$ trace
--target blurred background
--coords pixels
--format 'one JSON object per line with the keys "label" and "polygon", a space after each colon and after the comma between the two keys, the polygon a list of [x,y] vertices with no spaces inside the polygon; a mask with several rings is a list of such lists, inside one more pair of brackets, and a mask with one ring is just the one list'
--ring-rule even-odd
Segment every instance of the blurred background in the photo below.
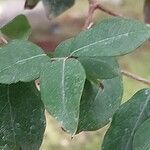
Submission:
{"label": "blurred background", "polygon": [[[26,15],[32,27],[32,34],[30,40],[42,47],[46,53],[53,51],[58,44],[65,39],[66,39],[75,35],[82,30],[84,23],[88,10],[88,4],[87,0],[77,0],[74,6],[70,9],[58,17],[50,20],[48,20],[46,16],[41,2],[32,10],[24,10],[24,0],[0,0],[0,27],[4,26],[8,22],[14,18],[18,14],[22,13]],[[71,136],[67,134],[62,130],[57,122],[50,116],[46,112],[47,125],[41,150],[99,150],[105,133],[109,125],[97,131],[93,132],[85,132],[78,135],[71,139]],[[147,79],[150,79],[150,43],[146,42],[144,45],[138,48],[136,52],[120,58],[119,57],[120,67],[130,72],[135,73]],[[143,22],[143,8],[144,0],[99,0],[103,5],[105,7],[113,11],[126,17],[137,19]],[[127,100],[137,91],[142,88],[146,88],[146,85],[125,77],[123,77],[124,86],[124,90],[123,103]],[[96,11],[94,19],[95,22],[98,22],[105,18],[112,17],[100,11]]]}

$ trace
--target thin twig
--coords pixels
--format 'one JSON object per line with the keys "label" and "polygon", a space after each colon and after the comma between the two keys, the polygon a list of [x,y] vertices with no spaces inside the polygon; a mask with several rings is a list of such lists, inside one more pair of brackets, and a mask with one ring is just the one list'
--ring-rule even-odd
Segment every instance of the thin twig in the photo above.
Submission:
{"label": "thin twig", "polygon": [[0,34],[0,38],[4,44],[8,44],[8,41],[1,35]]}
{"label": "thin twig", "polygon": [[142,77],[141,77],[137,75],[124,70],[121,70],[121,73],[126,76],[130,78],[145,84],[149,86],[150,86],[150,80],[147,80]]}
{"label": "thin twig", "polygon": [[100,4],[97,4],[97,8],[95,9],[98,9],[112,16],[123,17],[122,15],[115,13],[114,12],[107,9]]}
{"label": "thin twig", "polygon": [[88,15],[87,15],[83,29],[87,29],[91,28],[91,27],[93,24],[92,20],[93,18],[94,13],[96,10],[100,10],[112,16],[117,16],[122,17],[122,16],[107,9],[97,2],[97,0],[89,0],[89,6]]}

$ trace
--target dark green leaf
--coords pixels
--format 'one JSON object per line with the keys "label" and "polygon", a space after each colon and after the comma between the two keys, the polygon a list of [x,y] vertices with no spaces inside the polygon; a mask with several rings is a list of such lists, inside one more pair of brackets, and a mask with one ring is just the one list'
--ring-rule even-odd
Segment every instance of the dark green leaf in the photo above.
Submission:
{"label": "dark green leaf", "polygon": [[42,0],[47,14],[49,18],[52,18],[59,15],[68,9],[72,6],[73,6],[75,0]]}
{"label": "dark green leaf", "polygon": [[79,111],[80,101],[82,93],[84,86],[85,78],[85,73],[83,68],[79,62],[80,61],[78,61],[74,59],[64,59],[66,58],[58,60],[46,65],[41,74],[40,83],[42,99],[48,112],[58,120],[63,128],[68,132],[72,133],[72,134],[76,132],[78,124],[79,115]]}
{"label": "dark green leaf", "polygon": [[104,89],[96,85],[92,84],[88,81],[86,82],[82,97],[81,101],[80,110],[81,110],[80,113],[79,121],[78,132],[85,131],[96,130],[104,126],[109,122],[117,108],[118,108],[120,104],[122,99],[123,89],[122,80],[119,76],[115,78],[102,81],[103,87]]}
{"label": "dark green leaf", "polygon": [[86,72],[87,78],[94,80],[97,79],[108,79],[113,78],[119,75],[119,66],[116,59],[112,57],[79,57],[78,60],[80,61],[84,68]]}
{"label": "dark green leaf", "polygon": [[24,8],[27,9],[31,9],[35,7],[40,0],[26,0]]}
{"label": "dark green leaf", "polygon": [[39,92],[36,90],[35,85],[34,83],[24,83],[18,82],[20,83],[9,85],[0,85],[0,148],[6,150],[38,150],[40,146],[42,141],[45,128],[45,124],[44,107],[41,101]]}
{"label": "dark green leaf", "polygon": [[31,29],[27,19],[24,15],[19,15],[6,25],[2,28],[1,29],[2,33],[6,35],[8,38],[13,39],[22,39],[26,40],[28,39],[31,32]]}
{"label": "dark green leaf", "polygon": [[75,37],[72,43],[70,52],[71,51],[73,53],[69,54],[76,57],[87,56],[91,57],[98,56],[114,56],[123,55],[133,51],[134,50],[138,47],[146,40],[150,38],[150,27],[146,26],[146,25],[134,20],[129,19],[117,18],[113,18],[111,19],[105,20],[101,22],[96,26],[92,28],[89,30],[81,32],[80,34]]}
{"label": "dark green leaf", "polygon": [[150,150],[150,118],[144,122],[138,129],[135,134],[133,142],[133,150]]}
{"label": "dark green leaf", "polygon": [[0,83],[4,83],[8,84],[13,83],[20,81],[28,82],[38,78],[42,67],[49,61],[49,57],[42,51],[42,49],[32,43],[31,43],[27,41],[18,40],[14,40],[12,41],[6,45],[0,48]]}
{"label": "dark green leaf", "polygon": [[143,89],[136,93],[129,101],[122,105],[118,111],[115,114],[112,121],[111,126],[107,132],[105,136],[102,148],[102,150],[132,150],[133,140],[134,135],[140,125],[146,120],[150,117],[150,89]]}

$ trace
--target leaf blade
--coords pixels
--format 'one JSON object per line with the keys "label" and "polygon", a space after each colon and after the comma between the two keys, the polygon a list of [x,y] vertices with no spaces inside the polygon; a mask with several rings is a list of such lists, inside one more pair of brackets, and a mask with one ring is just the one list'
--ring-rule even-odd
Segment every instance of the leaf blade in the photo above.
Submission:
{"label": "leaf blade", "polygon": [[41,69],[42,66],[49,61],[49,57],[37,46],[27,41],[19,40],[14,40],[10,42],[2,47],[1,46],[0,57],[0,83],[8,84],[15,83],[19,81],[28,82],[37,79],[39,76]]}
{"label": "leaf blade", "polygon": [[150,109],[149,110],[150,98],[150,89],[143,89],[138,92],[127,102],[121,106],[119,110],[115,113],[111,126],[107,132],[105,136],[102,148],[102,150],[107,150],[110,148],[113,150],[121,150],[119,149],[125,150],[132,149],[133,139],[135,133],[138,128],[144,121],[150,117],[149,113]]}
{"label": "leaf blade", "polygon": [[112,57],[79,57],[78,60],[80,61],[84,68],[86,72],[87,78],[90,80],[94,80],[92,81],[99,79],[110,79],[115,77],[119,75],[120,74],[118,62],[117,62],[116,58]]}
{"label": "leaf blade", "polygon": [[142,123],[142,124],[137,130],[134,136],[133,145],[133,150],[146,150],[150,149],[150,138],[149,134],[150,136],[149,130],[150,132],[150,119],[146,119],[148,120],[144,121],[144,123]]}
{"label": "leaf blade", "polygon": [[11,21],[3,27],[1,29],[2,33],[6,35],[8,38],[12,40],[13,39],[22,39],[26,40],[28,39],[30,34],[31,34],[31,28],[27,19],[24,15],[19,15],[16,17]]}
{"label": "leaf blade", "polygon": [[118,108],[121,102],[123,93],[123,86],[121,77],[116,77],[116,78],[104,80],[102,81],[103,87],[105,89],[101,89],[98,85],[91,84],[90,82],[86,82],[81,101],[80,108],[80,113],[78,129],[78,133],[82,131],[93,131],[103,127],[104,126],[109,122],[110,122],[110,119]]}
{"label": "leaf blade", "polygon": [[136,21],[129,19],[116,18],[112,18],[112,19],[105,20],[101,22],[100,23],[100,24],[94,27],[89,30],[81,32],[81,33],[74,38],[71,49],[71,55],[76,57],[87,56],[113,56],[124,55],[134,50],[138,47],[146,40],[150,37],[150,28],[147,26],[137,21]]}
{"label": "leaf blade", "polygon": [[76,131],[78,122],[79,112],[79,107],[82,91],[84,86],[85,78],[85,74],[84,70],[81,65],[77,60],[73,59],[63,59],[56,61],[52,62],[52,64],[46,66],[46,67],[41,75],[40,82],[41,80],[40,88],[41,86],[41,91],[42,99],[48,112],[59,121],[62,127],[67,131],[73,134]]}
{"label": "leaf blade", "polygon": [[9,85],[0,85],[0,91],[1,95],[0,99],[0,104],[1,109],[0,114],[1,115],[0,122],[0,144],[2,148],[9,149],[31,149],[35,150],[39,148],[41,144],[45,128],[45,124],[44,107],[41,101],[39,93],[35,87],[35,86],[34,82],[28,83],[24,83],[18,82],[20,83]]}

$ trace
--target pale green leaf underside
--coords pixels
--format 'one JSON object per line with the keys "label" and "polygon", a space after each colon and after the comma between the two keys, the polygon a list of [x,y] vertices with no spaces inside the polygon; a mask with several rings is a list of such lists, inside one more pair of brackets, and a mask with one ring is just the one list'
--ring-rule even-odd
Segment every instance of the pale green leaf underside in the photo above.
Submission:
{"label": "pale green leaf underside", "polygon": [[146,120],[150,117],[150,89],[143,89],[138,92],[127,102],[121,106],[119,110],[115,113],[111,126],[107,132],[105,136],[102,148],[102,150],[132,150],[133,140],[134,135],[140,125]]}
{"label": "pale green leaf underside", "polygon": [[76,132],[78,124],[79,114],[79,109],[80,101],[84,85],[85,79],[85,74],[84,70],[79,61],[78,61],[74,59],[59,59],[61,60],[54,61],[51,63],[46,65],[41,74],[40,81],[41,79],[41,84],[40,84],[42,99],[46,108],[50,114],[58,120],[63,128],[68,132],[72,133],[72,134]]}
{"label": "pale green leaf underside", "polygon": [[115,112],[118,108],[121,102],[122,98],[123,90],[123,86],[121,77],[116,77],[116,78],[104,80],[102,81],[103,87],[105,89],[103,89],[97,85],[92,84],[88,81],[86,82],[82,97],[80,107],[80,115],[79,119],[78,132],[85,131],[97,130],[97,129],[101,128],[107,124],[110,120]]}
{"label": "pale green leaf underside", "polygon": [[138,129],[135,134],[133,142],[133,150],[150,150],[150,118],[144,122]]}
{"label": "pale green leaf underside", "polygon": [[18,16],[8,23],[8,24],[1,28],[2,33],[6,35],[10,40],[15,39],[22,39],[26,40],[28,39],[31,32],[31,28],[26,17],[24,15],[20,15]]}
{"label": "pale green leaf underside", "polygon": [[0,148],[6,150],[35,150],[39,149],[40,145],[41,145],[45,128],[45,122],[44,107],[41,101],[39,93],[35,87],[35,86],[34,82],[30,83],[22,83],[20,82],[16,84],[6,85],[0,85],[0,138]]}
{"label": "pale green leaf underside", "polygon": [[40,48],[34,44],[27,41],[17,40],[13,40],[6,45],[2,47],[0,47],[0,83],[11,84],[9,83],[14,83],[20,81],[28,82],[38,78],[42,67],[43,66],[49,61],[49,57],[43,52],[41,48]]}

